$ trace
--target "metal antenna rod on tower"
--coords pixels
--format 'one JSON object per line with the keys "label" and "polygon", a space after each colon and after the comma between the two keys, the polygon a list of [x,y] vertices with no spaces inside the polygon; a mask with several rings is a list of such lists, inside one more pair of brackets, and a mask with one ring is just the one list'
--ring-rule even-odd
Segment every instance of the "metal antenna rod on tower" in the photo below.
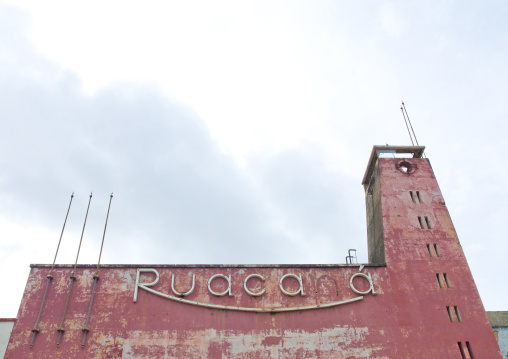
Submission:
{"label": "metal antenna rod on tower", "polygon": [[[414,136],[415,141],[418,147],[419,145],[419,144],[415,133],[410,120],[407,110],[403,101],[402,100],[402,104],[403,110],[404,110],[408,120],[409,124],[411,128],[411,130]],[[424,152],[423,155],[425,157],[426,157]]]}
{"label": "metal antenna rod on tower", "polygon": [[83,331],[83,335],[82,348],[85,346],[87,334],[89,331],[89,321],[92,307],[93,303],[94,295],[97,282],[100,276],[100,263],[103,247],[107,226],[109,215],[113,194],[111,192],[110,199],[106,219],[102,240],[100,252],[96,271],[93,277],[94,279],[93,287],[91,297],[89,308],[86,321],[85,326],[82,330]]}
{"label": "metal antenna rod on tower", "polygon": [[405,112],[409,122],[411,129],[412,132],[414,137],[417,144],[418,147],[419,145],[418,141],[417,139],[413,128],[408,114],[407,111],[407,110],[403,101],[402,100],[402,105],[403,109]]}
{"label": "metal antenna rod on tower", "polygon": [[47,283],[45,291],[43,297],[40,309],[36,323],[32,331],[33,332],[32,339],[30,344],[30,348],[32,348],[34,343],[35,336],[40,331],[38,327],[46,298],[51,281],[53,277],[52,276],[57,256],[63,235],[68,217],[72,202],[74,195],[74,191],[71,195],[71,197],[66,215],[63,226],[58,244],[55,255],[53,263],[49,273],[47,277]]}
{"label": "metal antenna rod on tower", "polygon": [[92,192],[89,197],[89,200],[83,227],[79,245],[76,259],[74,267],[70,277],[70,282],[68,294],[65,306],[61,324],[57,330],[59,333],[57,347],[58,349],[62,336],[63,332],[65,331],[64,326],[65,319],[73,284],[76,279],[75,274],[81,246],[84,233],[86,225],[87,218],[92,197]]}
{"label": "metal antenna rod on tower", "polygon": [[408,134],[409,134],[412,145],[414,146],[414,142],[410,131],[409,128],[407,120],[402,106],[400,107],[402,108],[400,108],[402,112],[405,122],[407,130],[408,130]]}

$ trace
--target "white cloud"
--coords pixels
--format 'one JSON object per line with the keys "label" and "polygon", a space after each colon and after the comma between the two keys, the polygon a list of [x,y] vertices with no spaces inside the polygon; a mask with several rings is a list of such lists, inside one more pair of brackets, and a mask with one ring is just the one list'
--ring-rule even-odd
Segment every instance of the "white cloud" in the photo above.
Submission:
{"label": "white cloud", "polygon": [[[508,210],[502,203],[507,194],[502,182],[507,169],[503,145],[508,119],[504,98],[508,85],[506,25],[501,1],[487,4],[443,2],[410,5],[394,2],[367,4],[356,2],[153,2],[146,4],[119,2],[26,2],[15,2],[26,11],[3,5],[0,17],[0,57],[1,151],[10,155],[2,157],[0,216],[11,234],[14,225],[40,233],[20,236],[52,237],[47,247],[54,251],[68,195],[75,189],[77,195],[69,228],[69,252],[63,251],[61,261],[73,262],[74,243],[79,237],[88,191],[95,190],[83,262],[95,262],[110,191],[116,191],[105,251],[106,262],[342,262],[347,248],[358,247],[366,259],[365,226],[361,180],[372,144],[409,144],[399,105],[404,98],[421,144],[425,144],[461,240],[487,309],[506,309],[483,264],[489,260],[489,272],[502,272],[506,240],[502,230]],[[52,256],[38,250],[35,262],[49,262]],[[19,265],[26,269],[26,261],[14,260],[8,265]]]}
{"label": "white cloud", "polygon": [[397,13],[397,9],[393,3],[385,3],[380,6],[380,16],[381,26],[388,34],[393,35],[400,35],[402,27],[401,13]]}

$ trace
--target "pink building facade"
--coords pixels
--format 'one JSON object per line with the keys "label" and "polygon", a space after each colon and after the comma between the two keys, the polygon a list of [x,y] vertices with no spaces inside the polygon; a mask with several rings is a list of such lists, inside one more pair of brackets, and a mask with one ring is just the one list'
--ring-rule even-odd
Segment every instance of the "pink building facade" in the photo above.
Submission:
{"label": "pink building facade", "polygon": [[[37,329],[33,331],[45,291],[50,265],[33,265],[6,353],[5,358],[314,358],[455,358],[459,359],[502,358],[501,354],[438,185],[428,159],[422,157],[423,147],[397,147],[375,146],[363,181],[366,197],[369,254],[369,263],[345,265],[102,265],[91,305],[95,268],[90,265],[78,265],[73,287],[68,297],[72,266],[60,265],[55,268]],[[379,157],[385,152],[413,154],[412,158]],[[61,323],[67,303],[66,320]]]}

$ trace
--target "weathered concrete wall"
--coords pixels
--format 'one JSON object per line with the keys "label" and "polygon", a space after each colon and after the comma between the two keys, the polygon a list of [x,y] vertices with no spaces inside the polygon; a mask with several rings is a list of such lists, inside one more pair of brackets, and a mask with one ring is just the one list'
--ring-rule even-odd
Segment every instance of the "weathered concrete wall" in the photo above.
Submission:
{"label": "weathered concrete wall", "polygon": [[[357,302],[349,303],[330,308],[304,310],[286,313],[260,313],[204,308],[191,304],[176,302],[139,289],[137,303],[133,302],[136,278],[136,267],[104,268],[97,287],[90,322],[90,333],[85,348],[81,349],[84,324],[91,295],[93,269],[79,267],[70,301],[62,344],[56,348],[58,334],[56,330],[61,320],[68,291],[70,268],[57,268],[48,294],[46,306],[40,324],[41,331],[36,337],[33,349],[29,348],[33,328],[46,284],[47,267],[33,266],[19,313],[19,319],[12,337],[7,358],[32,357],[65,358],[108,358],[118,355],[124,358],[299,358],[319,357],[328,358],[354,357],[387,358],[398,349],[386,341],[392,330],[386,323],[396,323],[397,313],[393,310],[386,310],[392,294],[382,295],[386,281],[386,267],[365,267],[361,273],[371,274],[377,295],[368,294],[361,297],[350,289],[350,278],[360,270],[357,266],[317,266],[289,268],[276,266],[258,267],[151,267],[158,271],[161,280],[151,289],[177,297],[171,290],[171,277],[175,274],[175,290],[183,292],[189,290],[192,282],[192,274],[196,276],[194,292],[184,298],[195,302],[251,308],[283,308],[312,306],[359,298]],[[233,296],[216,297],[208,289],[208,281],[211,276],[220,273],[231,275]],[[305,296],[290,296],[283,294],[279,287],[279,279],[286,273],[301,274]],[[265,276],[265,283],[256,278],[249,279],[248,288],[253,292],[258,292],[265,288],[267,293],[258,297],[248,295],[244,288],[244,279],[253,272]],[[211,285],[212,291],[221,292],[227,289],[226,280],[217,278]],[[299,289],[298,280],[287,278],[283,287],[292,293]],[[365,278],[355,278],[354,283],[358,290],[367,291],[370,285]],[[142,273],[139,282],[152,282],[156,276],[152,273]],[[396,336],[402,340],[403,334],[399,332]]]}
{"label": "weathered concrete wall", "polygon": [[494,327],[493,330],[497,332],[497,336],[498,344],[499,346],[504,359],[508,359],[508,327]]}
{"label": "weathered concrete wall", "polygon": [[[71,267],[60,266],[55,269],[34,347],[30,348],[32,332],[45,288],[49,267],[37,265],[32,268],[5,358],[308,358],[472,358],[501,359],[501,354],[429,162],[425,159],[409,159],[412,170],[407,173],[400,169],[400,159],[380,158],[377,163],[378,204],[372,206],[372,218],[376,218],[375,228],[381,224],[383,236],[369,237],[369,245],[380,245],[369,258],[378,262],[383,254],[386,265],[354,266],[327,265],[263,266],[148,266],[156,271],[161,279],[155,284],[156,275],[153,271],[140,273],[140,286],[136,285],[137,269],[147,266],[107,266],[102,269],[91,312],[89,334],[85,347],[81,346],[93,282],[93,267],[80,266],[70,299],[61,346],[56,348],[58,332],[67,297]],[[208,286],[209,278],[216,274],[231,275],[231,295],[217,296],[210,291],[221,292],[227,290],[227,281],[219,277]],[[301,286],[296,278],[287,278],[282,284],[289,295],[280,289],[280,278],[291,273],[300,276],[304,293],[293,295]],[[266,292],[258,296],[249,295],[244,286],[244,279],[251,274],[260,274],[266,279],[250,278],[246,288],[255,293]],[[185,292],[191,288],[195,274],[195,289],[187,296],[180,296],[175,291]],[[137,302],[133,301],[136,287],[138,291]],[[175,275],[174,290],[170,282]]]}
{"label": "weathered concrete wall", "polygon": [[488,310],[487,315],[492,326],[493,327],[508,327],[508,311],[489,311]]}
{"label": "weathered concrete wall", "polygon": [[488,316],[497,340],[499,346],[504,359],[508,359],[508,311],[495,311],[491,312],[487,312]]}
{"label": "weathered concrete wall", "polygon": [[383,214],[380,188],[379,167],[376,161],[366,192],[367,231],[368,241],[368,253],[369,263],[381,264],[385,264],[385,251],[384,244],[383,221]]}
{"label": "weathered concrete wall", "polygon": [[[333,307],[275,313],[261,313],[205,308],[164,298],[139,288],[137,303],[133,302],[136,278],[136,267],[104,268],[97,286],[90,319],[90,332],[84,349],[81,346],[93,281],[93,268],[78,267],[77,280],[72,290],[61,346],[56,348],[58,332],[67,296],[71,268],[57,268],[49,291],[38,334],[31,350],[29,344],[46,283],[47,267],[32,268],[6,358],[206,358],[418,358],[424,353],[433,358],[458,358],[457,341],[470,339],[478,357],[496,358],[495,352],[479,344],[494,341],[490,325],[482,323],[481,308],[464,304],[462,308],[463,323],[450,323],[444,304],[432,300],[440,293],[432,277],[410,278],[383,267],[364,267],[361,272],[371,275],[376,294],[357,295],[350,287],[350,277],[359,271],[359,266],[333,267],[167,267],[153,267],[160,274],[160,281],[150,289],[179,298],[171,290],[171,277],[175,275],[175,290],[182,292],[190,290],[193,274],[197,277],[193,293],[184,298],[195,302],[251,308],[283,308],[313,306],[364,297],[358,301]],[[231,274],[233,296],[216,297],[208,291],[208,278],[217,273]],[[292,297],[283,294],[279,287],[280,277],[288,273],[301,274],[305,295]],[[243,287],[244,278],[253,272],[263,275],[267,281],[249,280],[248,289],[258,293],[265,285],[266,293],[258,298],[248,295]],[[369,291],[368,281],[364,278],[354,278],[354,284],[359,291]],[[212,291],[221,292],[227,289],[226,280],[218,279],[212,282]],[[286,290],[293,292],[299,289],[298,281],[288,277],[284,283]],[[152,282],[155,278],[154,273],[142,273],[140,283]]]}
{"label": "weathered concrete wall", "polygon": [[5,352],[7,348],[12,330],[14,325],[15,319],[9,318],[10,319],[4,318],[0,318],[0,358],[4,358]]}

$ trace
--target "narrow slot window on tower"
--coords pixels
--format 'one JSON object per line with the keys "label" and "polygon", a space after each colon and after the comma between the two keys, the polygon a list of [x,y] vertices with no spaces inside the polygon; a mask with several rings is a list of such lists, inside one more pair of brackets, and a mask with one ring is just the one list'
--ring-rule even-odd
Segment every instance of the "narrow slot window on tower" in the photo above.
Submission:
{"label": "narrow slot window on tower", "polygon": [[462,357],[462,359],[467,359],[467,357],[466,357],[463,345],[461,342],[459,342],[457,343]]}
{"label": "narrow slot window on tower", "polygon": [[419,201],[419,203],[423,203],[423,202],[420,195],[420,191],[416,191],[416,194]]}
{"label": "narrow slot window on tower", "polygon": [[413,203],[417,203],[416,202],[413,191],[409,191],[410,195],[411,198]]}
{"label": "narrow slot window on tower", "polygon": [[446,307],[449,317],[450,321],[453,322],[454,322],[453,316],[450,306],[448,306]]}
{"label": "narrow slot window on tower", "polygon": [[440,252],[439,252],[437,244],[432,245],[434,246],[435,252],[437,257],[440,257]]}
{"label": "narrow slot window on tower", "polygon": [[421,216],[418,216],[418,219],[421,229],[425,229]]}
{"label": "narrow slot window on tower", "polygon": [[427,244],[427,247],[430,257],[433,257],[431,246],[430,244]]}
{"label": "narrow slot window on tower", "polygon": [[474,357],[469,341],[466,341],[467,350],[468,350],[470,358],[473,359],[474,359]]}
{"label": "narrow slot window on tower", "polygon": [[443,288],[443,285],[441,280],[440,275],[438,272],[436,275],[438,283],[440,288]]}
{"label": "narrow slot window on tower", "polygon": [[451,288],[450,283],[448,278],[447,273],[443,273],[443,276],[445,280],[446,284],[448,288]]}
{"label": "narrow slot window on tower", "polygon": [[462,321],[458,308],[458,306],[454,306],[455,311],[457,318],[459,322],[463,322]]}
{"label": "narrow slot window on tower", "polygon": [[433,229],[432,228],[430,224],[430,222],[428,216],[425,216],[425,221],[427,225],[428,230],[429,229]]}

